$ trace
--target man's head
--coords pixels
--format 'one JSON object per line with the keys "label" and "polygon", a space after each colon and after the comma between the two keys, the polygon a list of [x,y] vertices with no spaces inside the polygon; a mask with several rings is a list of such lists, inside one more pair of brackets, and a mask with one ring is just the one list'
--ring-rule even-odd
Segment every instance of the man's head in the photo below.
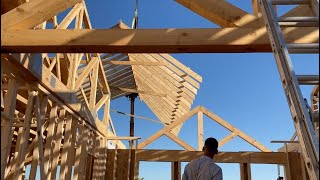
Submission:
{"label": "man's head", "polygon": [[203,149],[204,155],[208,156],[213,158],[216,153],[217,155],[218,151],[218,142],[215,138],[209,137],[211,138],[207,138],[204,145]]}

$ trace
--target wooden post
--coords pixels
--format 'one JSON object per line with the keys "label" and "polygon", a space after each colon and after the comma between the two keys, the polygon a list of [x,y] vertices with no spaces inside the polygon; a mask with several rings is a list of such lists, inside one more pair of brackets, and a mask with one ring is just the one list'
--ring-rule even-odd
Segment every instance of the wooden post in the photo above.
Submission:
{"label": "wooden post", "polygon": [[240,172],[241,180],[251,180],[251,168],[249,163],[240,163]]}
{"label": "wooden post", "polygon": [[[8,92],[5,99],[4,107],[4,111],[3,113],[9,117],[9,121],[5,120],[4,119],[3,126],[1,126],[1,179],[4,179],[5,169],[7,166],[9,151],[11,147],[11,141],[12,127],[14,114],[16,103],[17,92],[18,88],[17,89],[18,84],[15,79],[9,79],[8,90]],[[2,117],[1,120],[2,122]]]}
{"label": "wooden post", "polygon": [[200,111],[198,113],[198,150],[201,151],[202,151],[203,146],[204,144],[203,129],[203,113],[204,112]]}
{"label": "wooden post", "polygon": [[181,162],[175,161],[173,162],[171,162],[171,179],[174,180],[181,180]]}
{"label": "wooden post", "polygon": [[288,152],[288,164],[285,169],[285,173],[287,176],[286,180],[303,180],[304,178],[304,174],[303,176],[304,169],[303,171],[304,166],[301,165],[301,158],[300,154],[296,153]]}

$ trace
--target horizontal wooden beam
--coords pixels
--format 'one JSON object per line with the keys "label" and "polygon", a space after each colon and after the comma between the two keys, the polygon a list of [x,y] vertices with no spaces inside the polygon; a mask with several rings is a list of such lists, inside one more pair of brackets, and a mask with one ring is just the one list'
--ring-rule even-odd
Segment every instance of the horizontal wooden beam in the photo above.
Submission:
{"label": "horizontal wooden beam", "polygon": [[134,89],[126,88],[116,87],[110,86],[111,89],[115,89],[120,90],[126,92],[137,93],[147,95],[156,96],[163,97],[167,97],[167,94],[160,93],[148,91],[142,91]]}
{"label": "horizontal wooden beam", "polygon": [[114,61],[110,60],[112,61],[105,61],[104,64],[122,65],[136,65],[151,66],[164,66],[168,64],[169,63],[163,62],[142,62],[126,61]]}
{"label": "horizontal wooden beam", "polygon": [[[220,152],[214,157],[214,161],[218,163],[247,163],[268,164],[286,164],[287,162],[286,157],[286,153],[280,152]],[[203,155],[203,152],[199,151],[193,151],[171,150],[137,150],[137,159],[140,161],[149,161],[166,162],[175,161],[184,162],[188,162],[199,157]]]}
{"label": "horizontal wooden beam", "polygon": [[[1,31],[1,44],[2,52],[16,52],[20,53],[24,52],[71,53],[91,53],[98,52],[121,53],[202,53],[208,52],[223,53],[232,52],[236,53],[245,52],[272,52],[269,39],[265,27],[260,28],[217,28],[195,29],[153,29],[123,30],[108,29],[102,30],[85,29],[77,30],[21,30]],[[293,27],[283,28],[284,37],[287,43],[315,43],[319,42],[319,28],[307,27],[299,28]]]}

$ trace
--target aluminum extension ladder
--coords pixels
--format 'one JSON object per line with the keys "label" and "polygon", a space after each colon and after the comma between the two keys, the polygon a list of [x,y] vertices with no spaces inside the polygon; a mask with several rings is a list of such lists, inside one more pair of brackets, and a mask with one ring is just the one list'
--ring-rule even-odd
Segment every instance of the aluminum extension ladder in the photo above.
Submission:
{"label": "aluminum extension ladder", "polygon": [[[310,180],[319,180],[319,145],[318,138],[316,135],[315,128],[312,122],[312,118],[308,112],[307,105],[302,95],[297,77],[294,70],[289,53],[301,53],[305,54],[310,53],[319,53],[319,43],[305,44],[286,44],[282,32],[281,27],[285,26],[288,27],[319,27],[319,0],[259,0],[259,4],[261,9],[263,18],[267,29],[281,79],[296,130],[301,148],[302,153]],[[306,4],[310,6],[313,12],[314,17],[278,17],[274,9],[273,5],[295,5]]]}

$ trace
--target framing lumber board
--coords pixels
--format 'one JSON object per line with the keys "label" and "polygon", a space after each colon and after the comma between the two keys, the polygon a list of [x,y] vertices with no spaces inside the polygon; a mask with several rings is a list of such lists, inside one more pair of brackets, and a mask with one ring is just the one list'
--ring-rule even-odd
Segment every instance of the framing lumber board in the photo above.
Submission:
{"label": "framing lumber board", "polygon": [[181,180],[181,162],[175,161],[173,162],[171,162],[171,180]]}
{"label": "framing lumber board", "polygon": [[1,15],[15,8],[23,3],[23,1],[19,0],[1,0]]}
{"label": "framing lumber board", "polygon": [[222,139],[219,141],[219,149],[221,147],[228,142],[237,136],[239,134],[237,132],[234,132],[230,133],[230,134],[226,136]]}
{"label": "framing lumber board", "polygon": [[163,57],[168,61],[177,67],[185,72],[193,78],[200,82],[202,82],[202,77],[196,73],[194,71],[177,60],[170,55],[168,54],[159,54]]}
{"label": "framing lumber board", "polygon": [[[69,167],[67,165],[67,161],[71,160],[70,155],[70,150],[72,147],[71,137],[72,135],[72,130],[76,129],[75,128],[71,126],[74,124],[73,121],[72,115],[68,114],[66,119],[66,123],[64,139],[62,152],[61,153],[61,157],[60,170],[59,179],[62,179],[66,177],[66,171],[70,171]],[[73,148],[74,150],[74,145]]]}
{"label": "framing lumber board", "polygon": [[201,111],[198,112],[198,117],[197,121],[198,125],[198,133],[197,131],[198,137],[198,151],[201,151],[204,145],[204,136],[203,127],[204,129],[203,122],[203,112]]}
{"label": "framing lumber board", "polygon": [[[72,53],[107,52],[114,53],[118,52],[125,53],[183,53],[201,53],[209,52],[213,53],[232,52],[272,52],[266,28],[219,28],[197,29],[146,29],[124,30],[115,30],[111,29],[101,30],[84,29],[78,30],[23,30],[1,31],[1,40],[2,52],[16,52],[20,53],[25,52],[41,52],[52,53],[56,52],[65,53]],[[287,43],[315,43],[319,42],[319,28],[307,27],[300,28],[290,27],[288,28],[283,28],[283,35]]]}
{"label": "framing lumber board", "polygon": [[44,162],[45,178],[51,176],[51,169],[49,172],[50,166],[50,160],[52,156],[53,145],[53,141],[55,130],[55,122],[58,117],[57,116],[57,108],[58,108],[55,102],[53,102],[52,105],[49,117],[48,124],[46,141],[45,145],[44,154]]}
{"label": "framing lumber board", "polygon": [[72,120],[71,130],[71,134],[70,149],[69,149],[67,154],[68,158],[65,170],[65,179],[71,179],[72,169],[72,168],[75,163],[75,157],[76,149],[75,151],[76,135],[76,131],[78,124],[78,120],[74,118]]}
{"label": "framing lumber board", "polygon": [[[165,67],[163,67],[153,68],[155,70],[159,72],[165,76],[163,77],[167,77],[167,79],[172,79],[172,80],[176,86],[180,87],[183,86],[187,87],[187,90],[190,90],[183,93],[190,94],[192,95],[188,95],[192,98],[197,94],[197,88],[199,87],[199,83],[187,77],[188,76],[182,77],[182,76],[186,74],[177,68],[170,63],[167,63],[169,64]],[[165,61],[165,58],[164,58],[158,54],[135,54],[135,58],[133,59],[137,59],[139,57],[141,58],[139,59],[144,59],[145,61],[149,61],[158,60]],[[187,99],[190,97],[188,97],[183,96]],[[148,69],[152,69],[152,68],[150,68]]]}
{"label": "framing lumber board", "polygon": [[[14,112],[16,104],[16,100],[18,88],[18,84],[16,80],[14,79],[9,79],[8,92],[6,96],[4,106],[4,111],[0,113],[3,114],[10,120],[4,120],[3,122],[3,126],[1,126],[1,179],[4,179],[5,170],[7,166],[9,153],[10,153],[11,145],[12,127],[14,115]],[[1,60],[1,66],[2,64],[2,58]],[[1,122],[2,120],[2,115],[1,117]]]}
{"label": "framing lumber board", "polygon": [[166,132],[165,135],[175,142],[182,147],[188,151],[196,151],[194,148],[182,140],[177,136],[173,134],[170,132]]}
{"label": "framing lumber board", "polygon": [[[282,152],[220,152],[214,157],[214,161],[218,163],[244,163],[265,164],[287,164],[286,153]],[[203,155],[203,151],[195,151],[173,150],[137,150],[137,159],[140,161],[145,161],[168,162],[177,161],[182,162],[189,162]]]}
{"label": "framing lumber board", "polygon": [[118,149],[117,164],[116,175],[116,179],[121,179],[125,180],[128,179],[129,169],[129,156],[130,150],[122,149]]}
{"label": "framing lumber board", "polygon": [[[191,104],[189,103],[193,100],[190,98],[188,102],[186,98],[178,99],[179,95],[181,95],[177,92],[181,91],[174,83],[162,75],[161,74],[160,76],[161,72],[159,72],[154,69],[148,69],[144,67],[133,67],[134,75],[135,80],[138,87],[143,87],[141,86],[147,85],[148,87],[153,89],[153,91],[157,91],[157,89],[161,89],[163,91],[167,94],[167,98],[164,98],[169,100],[174,104],[178,104],[173,106],[176,107],[177,105],[181,105],[180,109],[183,111],[187,112],[191,108]],[[143,80],[142,82],[141,80],[139,84],[139,78],[144,79]],[[150,82],[146,84],[146,80]],[[179,101],[180,99],[181,103]]]}
{"label": "framing lumber board", "polygon": [[22,178],[23,168],[24,164],[23,163],[26,157],[26,152],[28,143],[27,139],[29,139],[30,130],[30,126],[32,117],[32,113],[34,104],[34,99],[36,95],[36,92],[34,91],[30,91],[28,97],[28,102],[26,111],[25,115],[25,119],[24,124],[25,124],[24,129],[22,136],[22,137],[19,143],[20,145],[20,150],[18,158],[16,162],[16,166],[12,169],[15,171],[13,175],[14,175],[13,179],[20,179]]}
{"label": "framing lumber board", "polygon": [[41,107],[40,104],[39,96],[36,96],[35,99],[35,103],[34,112],[36,117],[37,123],[37,131],[36,136],[34,140],[37,144],[38,143],[34,148],[32,158],[30,174],[30,178],[31,180],[35,180],[36,176],[37,169],[38,163],[40,167],[40,178],[43,179],[45,178],[44,166],[44,162],[43,143],[42,133],[43,135],[42,126],[43,121],[44,123],[44,118],[42,121],[42,116],[46,115],[45,114],[45,111],[41,110],[43,105],[46,106],[46,104],[41,103]]}
{"label": "framing lumber board", "polygon": [[266,147],[249,136],[240,130],[231,125],[231,124],[224,120],[220,117],[206,109],[207,108],[201,107],[201,111],[207,116],[213,120],[227,129],[235,133],[238,133],[238,136],[249,143],[250,144],[254,146],[258,149],[264,152],[271,152],[271,150]]}
{"label": "framing lumber board", "polygon": [[251,170],[250,163],[240,163],[240,176],[241,180],[251,180]]}
{"label": "framing lumber board", "polygon": [[68,27],[74,19],[79,13],[82,8],[83,10],[83,4],[81,3],[77,3],[79,4],[76,4],[64,18],[59,25],[58,25],[56,29],[67,29]]}
{"label": "framing lumber board", "polygon": [[51,172],[50,177],[47,177],[51,179],[56,179],[58,163],[60,158],[61,158],[60,150],[61,146],[61,142],[63,134],[64,129],[65,113],[66,113],[64,109],[62,110],[60,110],[60,112],[57,124],[57,129],[55,133],[54,140],[54,144],[52,152],[52,160],[51,169],[50,167]]}
{"label": "framing lumber board", "polygon": [[211,1],[203,0],[175,0],[175,1],[189,9],[205,18],[214,23],[222,27],[256,27],[261,26],[261,25],[258,18],[248,13],[226,1],[222,0],[209,0]]}
{"label": "framing lumber board", "polygon": [[84,172],[80,172],[83,171],[84,171],[84,163],[83,161],[85,158],[86,149],[85,151],[86,146],[85,137],[86,136],[85,129],[83,121],[81,124],[78,124],[78,137],[76,153],[75,157],[74,168],[74,172],[73,179],[75,179],[76,180],[84,178],[83,179],[85,178],[80,175]]}
{"label": "framing lumber board", "polygon": [[57,14],[73,6],[82,1],[83,0],[59,0],[55,1],[37,0],[29,1],[2,15],[1,16],[1,29],[30,29],[51,18]]}
{"label": "framing lumber board", "polygon": [[90,91],[89,108],[90,109],[92,114],[94,115],[92,116],[96,116],[96,114],[98,112],[94,112],[96,103],[97,93],[98,83],[97,85],[98,81],[98,71],[99,65],[98,63],[94,63],[96,64],[92,69],[92,71],[90,79],[90,85],[91,83]]}
{"label": "framing lumber board", "polygon": [[121,65],[135,65],[150,66],[165,66],[168,64],[165,62],[140,62],[124,61],[118,61],[110,60],[112,61],[107,61],[103,63],[106,64]]}
{"label": "framing lumber board", "polygon": [[299,153],[288,152],[288,161],[289,161],[288,165],[290,170],[289,171],[291,179],[292,180],[304,180],[303,173],[304,175],[303,170],[305,167],[301,162],[302,157],[301,157]]}
{"label": "framing lumber board", "polygon": [[161,137],[164,133],[168,132],[175,127],[179,125],[187,120],[199,111],[201,109],[200,105],[189,112],[185,114],[179,119],[175,121],[169,125],[160,130],[153,135],[148,138],[142,142],[138,144],[138,149],[142,149],[143,148],[157,139]]}
{"label": "framing lumber board", "polygon": [[167,94],[154,92],[148,91],[144,91],[140,90],[142,91],[139,90],[126,88],[118,87],[111,87],[113,86],[109,87],[112,89],[116,89],[127,92],[132,92],[137,93],[141,94],[139,93],[146,95],[156,96],[163,97],[167,97]]}

